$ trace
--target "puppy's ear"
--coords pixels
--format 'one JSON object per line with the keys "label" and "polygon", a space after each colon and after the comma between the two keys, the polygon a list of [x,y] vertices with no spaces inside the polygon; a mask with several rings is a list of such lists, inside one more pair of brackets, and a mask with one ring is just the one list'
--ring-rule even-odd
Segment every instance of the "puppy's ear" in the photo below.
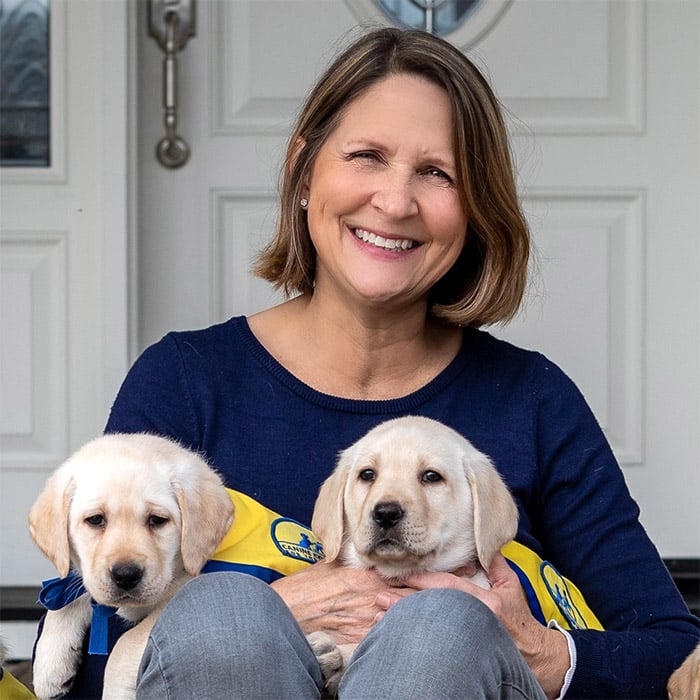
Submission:
{"label": "puppy's ear", "polygon": [[340,553],[344,537],[344,524],[345,520],[344,497],[345,486],[350,467],[350,458],[346,450],[341,456],[335,469],[321,486],[315,503],[311,525],[312,530],[320,540],[323,546],[326,560],[330,562],[335,560]]}
{"label": "puppy's ear", "polygon": [[470,485],[473,503],[474,521],[474,533],[478,559],[482,567],[488,572],[493,557],[502,547],[513,539],[517,531],[518,513],[516,505],[508,489],[488,457],[476,451],[465,458],[463,465],[465,474]]}
{"label": "puppy's ear", "polygon": [[70,568],[70,547],[68,529],[68,520],[70,505],[74,488],[74,481],[70,475],[64,467],[53,474],[48,480],[43,491],[36,500],[30,510],[29,517],[29,527],[31,536],[38,547],[42,552],[55,566],[61,578],[68,575]]}
{"label": "puppy's ear", "polygon": [[228,531],[233,521],[235,507],[218,474],[194,453],[188,453],[183,464],[176,470],[175,487],[182,520],[181,541],[181,551],[184,568],[189,574],[194,576],[198,574]]}

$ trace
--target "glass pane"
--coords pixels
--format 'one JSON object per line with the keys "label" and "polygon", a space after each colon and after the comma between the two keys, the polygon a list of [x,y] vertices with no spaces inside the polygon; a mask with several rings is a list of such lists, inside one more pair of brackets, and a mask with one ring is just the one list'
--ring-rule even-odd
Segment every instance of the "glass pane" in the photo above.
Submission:
{"label": "glass pane", "polygon": [[50,165],[49,23],[49,0],[0,0],[0,166],[42,167]]}
{"label": "glass pane", "polygon": [[[381,10],[396,23],[401,26],[420,29],[430,29],[434,34],[445,35],[453,31],[463,24],[476,7],[481,4],[482,0],[375,0]],[[432,27],[427,26],[427,13],[431,14]]]}

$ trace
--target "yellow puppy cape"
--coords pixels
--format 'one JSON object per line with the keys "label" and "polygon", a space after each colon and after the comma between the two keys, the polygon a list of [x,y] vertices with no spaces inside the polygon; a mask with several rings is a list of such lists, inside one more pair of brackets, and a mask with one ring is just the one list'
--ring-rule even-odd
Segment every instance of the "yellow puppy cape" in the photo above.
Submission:
{"label": "yellow puppy cape", "polygon": [[237,571],[249,574],[268,582],[296,572],[315,562],[320,561],[324,556],[321,544],[310,529],[294,520],[283,517],[242,493],[226,489],[235,507],[234,524],[201,572],[205,573],[219,571]]}
{"label": "yellow puppy cape", "polygon": [[553,619],[563,628],[569,630],[586,629],[603,630],[602,625],[588,606],[582,594],[574,584],[560,574],[551,563],[542,560],[534,551],[514,541],[502,548],[501,552],[518,576],[533,616],[545,625]]}
{"label": "yellow puppy cape", "polygon": [[[234,524],[202,572],[233,570],[248,573],[269,582],[297,571],[324,558],[322,545],[309,528],[293,520],[281,516],[242,493],[227,489],[236,509]],[[544,625],[554,619],[563,629],[603,629],[595,614],[590,610],[578,588],[570,581],[559,574],[551,563],[542,560],[535,552],[516,542],[511,542],[502,549],[502,553],[518,576],[533,615]]]}

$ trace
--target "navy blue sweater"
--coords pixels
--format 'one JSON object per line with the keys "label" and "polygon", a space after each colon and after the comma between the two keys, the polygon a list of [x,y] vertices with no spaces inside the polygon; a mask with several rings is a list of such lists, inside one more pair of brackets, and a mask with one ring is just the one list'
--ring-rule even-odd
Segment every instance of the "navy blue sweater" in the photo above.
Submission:
{"label": "navy blue sweater", "polygon": [[698,620],[690,615],[651,541],[638,521],[639,512],[601,430],[581,394],[560,369],[539,354],[519,349],[482,331],[465,330],[461,352],[443,372],[421,390],[399,399],[382,401],[347,400],[322,394],[300,382],[271,357],[250,331],[245,318],[237,318],[205,330],[170,334],[144,352],[130,371],[115,402],[107,427],[108,432],[152,432],[172,437],[205,454],[229,485],[288,517],[309,523],[318,487],[333,468],[337,453],[381,421],[406,414],[427,415],[454,428],[492,458],[516,498],[520,514],[518,540],[552,563],[563,574],[575,582],[607,631],[572,631],[579,660],[567,698],[664,698],[667,678],[697,642],[700,633]]}

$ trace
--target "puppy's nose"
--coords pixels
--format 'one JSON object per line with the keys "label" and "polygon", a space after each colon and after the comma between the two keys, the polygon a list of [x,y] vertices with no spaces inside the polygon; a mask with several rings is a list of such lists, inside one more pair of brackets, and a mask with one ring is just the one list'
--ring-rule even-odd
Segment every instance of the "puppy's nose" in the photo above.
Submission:
{"label": "puppy's nose", "polygon": [[143,576],[143,569],[139,566],[131,564],[115,564],[111,570],[111,575],[112,579],[117,586],[124,590],[130,590],[137,586]]}
{"label": "puppy's nose", "polygon": [[373,519],[382,529],[386,530],[396,525],[404,517],[404,511],[400,504],[396,502],[383,502],[377,504],[373,510]]}

